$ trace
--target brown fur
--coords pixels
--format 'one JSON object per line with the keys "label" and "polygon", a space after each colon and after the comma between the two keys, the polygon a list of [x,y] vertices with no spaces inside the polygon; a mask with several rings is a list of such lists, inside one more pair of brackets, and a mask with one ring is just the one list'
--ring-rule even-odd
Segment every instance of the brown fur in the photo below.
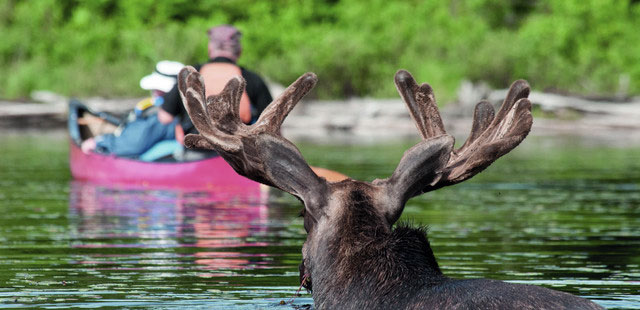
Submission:
{"label": "brown fur", "polygon": [[217,151],[240,174],[262,183],[276,187],[297,197],[304,203],[304,226],[308,235],[303,247],[303,260],[300,266],[301,280],[313,293],[316,309],[602,309],[597,304],[571,295],[535,286],[514,284],[484,279],[462,280],[450,279],[442,274],[431,249],[424,228],[392,227],[400,216],[408,199],[426,192],[461,182],[482,171],[494,161],[514,148],[528,135],[532,122],[528,83],[521,80],[513,83],[500,110],[495,114],[490,104],[481,101],[476,107],[471,135],[461,148],[453,150],[454,140],[444,129],[431,87],[427,84],[418,85],[409,73],[401,70],[396,74],[395,83],[423,138],[421,142],[406,151],[392,176],[369,183],[348,179],[337,182],[330,182],[314,173],[295,146],[280,135],[280,126],[293,107],[316,83],[316,76],[310,73],[303,75],[266,109],[255,125],[246,126],[228,115],[236,115],[244,83],[240,78],[232,79],[220,94],[206,98],[202,80],[192,67],[180,72],[179,87],[188,112],[201,135],[187,135],[188,145],[206,146]]}
{"label": "brown fur", "polygon": [[[331,191],[338,197],[344,197],[341,213],[330,209],[316,222],[310,219],[305,211],[305,227],[308,231],[308,236],[303,248],[303,262],[300,267],[301,279],[305,278],[305,287],[312,291],[316,309],[602,309],[598,305],[572,295],[535,286],[516,284],[484,279],[462,280],[451,279],[442,274],[426,236],[426,229],[400,225],[394,228],[375,207],[376,199],[369,195],[370,189],[365,183],[351,180],[332,185]],[[326,208],[336,208],[330,204]]]}

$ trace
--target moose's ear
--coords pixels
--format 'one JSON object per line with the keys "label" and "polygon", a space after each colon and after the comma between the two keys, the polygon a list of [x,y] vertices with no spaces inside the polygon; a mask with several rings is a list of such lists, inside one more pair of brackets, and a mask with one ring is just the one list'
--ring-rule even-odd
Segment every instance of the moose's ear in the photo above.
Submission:
{"label": "moose's ear", "polygon": [[393,173],[389,178],[376,182],[376,184],[384,187],[389,202],[383,206],[384,210],[381,210],[386,217],[389,223],[395,223],[400,216],[407,200],[414,196],[419,195],[427,185],[437,183],[440,179],[448,162],[454,143],[454,138],[448,135],[442,135],[424,140],[414,146],[405,152],[397,167]]}

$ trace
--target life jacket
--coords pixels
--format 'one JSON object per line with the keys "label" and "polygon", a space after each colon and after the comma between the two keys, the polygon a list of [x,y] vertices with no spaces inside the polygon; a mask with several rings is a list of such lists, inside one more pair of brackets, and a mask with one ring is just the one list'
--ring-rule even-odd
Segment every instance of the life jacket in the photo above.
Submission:
{"label": "life jacket", "polygon": [[145,119],[151,116],[157,115],[158,110],[164,101],[164,98],[160,96],[155,98],[149,97],[143,99],[137,103],[133,110],[128,113],[120,122],[118,126],[113,133],[118,138],[127,125],[139,119]]}
{"label": "life jacket", "polygon": [[146,118],[152,115],[157,114],[157,110],[164,102],[164,98],[161,96],[153,98],[154,97],[149,97],[144,99],[137,103],[133,111],[135,118]]}
{"label": "life jacket", "polygon": [[[241,68],[234,64],[218,62],[209,63],[201,67],[200,72],[204,80],[206,95],[207,96],[219,94],[224,88],[229,80],[236,76],[241,76],[242,74]],[[239,111],[240,117],[243,122],[248,124],[251,120],[251,107],[249,98],[245,88],[240,101],[240,107]]]}

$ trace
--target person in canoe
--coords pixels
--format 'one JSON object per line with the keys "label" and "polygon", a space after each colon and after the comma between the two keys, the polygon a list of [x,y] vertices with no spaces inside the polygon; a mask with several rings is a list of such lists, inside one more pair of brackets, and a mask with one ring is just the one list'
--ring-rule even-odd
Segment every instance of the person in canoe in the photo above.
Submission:
{"label": "person in canoe", "polygon": [[[174,62],[163,61],[158,63],[155,72],[141,80],[141,87],[152,91],[152,98],[139,103],[135,115],[131,114],[127,121],[112,134],[102,135],[82,142],[82,150],[86,153],[93,151],[125,157],[137,158],[146,161],[153,161],[171,154],[178,160],[192,160],[203,155],[197,152],[182,152],[183,139],[185,134],[197,132],[184,108],[175,82],[177,74],[184,65]],[[200,71],[205,81],[208,95],[220,92],[233,76],[242,76],[247,82],[240,107],[240,117],[244,123],[249,124],[255,121],[272,100],[271,94],[263,79],[254,72],[239,66],[236,63],[242,52],[241,32],[232,25],[221,25],[208,29],[208,62],[193,66]],[[146,112],[146,107],[160,107]]]}
{"label": "person in canoe", "polygon": [[[239,112],[241,120],[248,125],[255,122],[263,111],[273,100],[272,96],[265,82],[258,74],[236,64],[242,52],[241,38],[242,34],[238,29],[231,25],[220,25],[211,28],[207,31],[208,39],[208,51],[209,61],[193,67],[200,72],[204,80],[207,96],[218,93],[222,90],[228,81],[235,76],[242,76],[246,83],[246,87],[241,99]],[[174,79],[173,87],[159,99],[155,101],[159,107],[157,111],[157,117],[152,117],[152,122],[159,122],[162,126],[152,126],[158,131],[148,134],[138,134],[147,140],[140,142],[137,154],[130,152],[128,156],[139,156],[139,159],[147,161],[155,161],[168,153],[172,155],[174,160],[183,161],[200,159],[204,154],[196,152],[184,152],[182,147],[185,134],[197,132],[183,105],[178,89]],[[317,174],[331,181],[338,181],[346,178],[345,174],[318,167],[311,167]],[[86,153],[101,146],[96,141],[95,146],[91,145],[82,148]],[[167,75],[177,75],[179,71],[163,72]],[[134,139],[124,139],[124,143],[132,143]],[[162,140],[172,135],[171,140]],[[149,145],[154,145],[151,149],[147,151]],[[154,152],[158,147],[161,152]],[[123,133],[128,129],[126,125]],[[114,154],[119,155],[116,149]],[[120,140],[115,138],[116,143]],[[152,156],[147,156],[150,152]]]}
{"label": "person in canoe", "polygon": [[[142,156],[160,141],[166,141],[164,148],[176,149],[180,147],[177,143],[170,143],[175,140],[175,129],[177,122],[165,124],[158,121],[157,112],[164,101],[163,96],[173,88],[176,83],[177,74],[184,67],[182,63],[164,60],[157,63],[154,72],[140,79],[140,87],[151,92],[151,96],[140,101],[120,124],[113,133],[100,135],[83,141],[81,148],[86,153],[95,151],[106,154],[113,154],[117,156],[135,158]],[[154,159],[149,157],[148,162]]]}
{"label": "person in canoe", "polygon": [[[228,81],[235,76],[241,75],[246,82],[245,90],[240,101],[239,116],[244,123],[251,124],[255,122],[263,111],[273,100],[269,90],[262,78],[257,74],[236,64],[242,52],[242,46],[240,41],[242,34],[238,29],[230,25],[221,25],[210,28],[207,32],[209,40],[208,46],[209,62],[194,67],[203,77],[207,96],[221,92]],[[187,113],[176,84],[173,89],[164,96],[164,101],[158,113],[158,119],[164,124],[169,124],[179,117],[180,125],[176,131],[176,139],[182,144],[184,135],[190,133],[198,133]],[[328,169],[311,166],[312,170],[318,175],[332,182],[344,180],[348,177],[341,173]]]}
{"label": "person in canoe", "polygon": [[[239,112],[241,120],[248,125],[255,122],[261,113],[272,101],[272,96],[264,80],[256,73],[238,65],[237,62],[242,52],[241,38],[242,34],[238,29],[230,25],[221,25],[210,28],[207,32],[209,40],[208,45],[208,51],[209,61],[203,64],[195,65],[194,68],[199,71],[204,80],[207,96],[218,93],[222,90],[228,81],[235,76],[242,76],[246,82],[246,87],[241,99]],[[164,97],[164,101],[158,113],[158,118],[162,124],[169,124],[178,118],[181,126],[176,132],[176,138],[181,144],[185,134],[197,132],[184,107],[177,86],[174,86]]]}

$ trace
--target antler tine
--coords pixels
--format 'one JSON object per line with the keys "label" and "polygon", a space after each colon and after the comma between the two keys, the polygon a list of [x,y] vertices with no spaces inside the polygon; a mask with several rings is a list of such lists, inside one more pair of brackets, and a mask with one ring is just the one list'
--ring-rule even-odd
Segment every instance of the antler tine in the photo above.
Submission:
{"label": "antler tine", "polygon": [[300,77],[293,83],[273,102],[265,109],[256,123],[255,128],[256,132],[270,132],[279,133],[282,124],[284,120],[299,101],[314,87],[317,82],[317,76],[313,73],[306,73]]}
{"label": "antler tine", "polygon": [[[189,134],[185,138],[185,146],[190,147],[220,150],[222,149],[228,152],[236,152],[241,148],[241,143],[237,137],[233,135],[234,131],[238,128],[237,124],[239,121],[233,118],[233,110],[218,109],[214,107],[217,102],[224,101],[224,98],[234,98],[233,94],[244,84],[237,79],[233,79],[229,82],[220,95],[211,96],[205,101],[205,90],[204,81],[199,73],[192,66],[187,66],[181,70],[179,74],[178,85],[181,97],[187,111],[194,125],[200,133],[200,135]],[[227,99],[227,107],[232,103]],[[224,117],[229,121],[221,121]]]}
{"label": "antler tine", "polygon": [[[182,69],[179,73],[179,77],[178,86],[182,100],[185,104],[185,107],[195,124],[198,123],[209,124],[210,122],[206,116],[205,107],[205,101],[204,82],[199,74],[193,74],[198,72],[193,67],[187,66]],[[207,129],[205,125],[202,129]]]}
{"label": "antler tine", "polygon": [[476,106],[471,133],[464,145],[454,152],[447,167],[449,171],[447,177],[443,179],[439,187],[455,184],[470,178],[486,168],[494,161],[507,153],[517,146],[528,134],[532,125],[531,104],[527,97],[530,90],[528,83],[523,80],[518,80],[512,84],[506,97],[498,113],[494,116],[493,108],[487,101],[482,101]]}
{"label": "antler tine", "polygon": [[528,83],[524,80],[515,80],[510,87],[507,95],[504,100],[501,108],[496,115],[496,119],[500,120],[506,116],[512,108],[517,102],[519,100],[523,98],[527,98],[530,92],[530,87]]}
{"label": "antler tine", "polygon": [[238,127],[243,127],[244,125],[241,121],[239,115],[240,103],[241,97],[245,89],[246,83],[241,77],[234,77],[228,82],[220,93],[216,95],[212,95],[207,98],[207,113],[211,118],[215,118],[222,129],[228,132],[235,132]]}
{"label": "antler tine", "polygon": [[296,196],[304,201],[306,207],[315,212],[325,197],[327,186],[326,180],[317,176],[306,162],[297,148],[280,134],[280,127],[285,118],[301,98],[315,85],[317,79],[314,73],[306,73],[285,90],[284,94],[269,105],[256,124],[248,126],[240,122],[238,105],[246,82],[239,77],[230,80],[220,94],[207,97],[206,109],[204,103],[204,83],[198,72],[190,66],[179,73],[179,89],[188,113],[200,134],[196,135],[190,134],[185,137],[185,145],[189,147],[198,147],[216,150],[233,168],[239,174],[261,183],[279,188]]}
{"label": "antler tine", "polygon": [[483,100],[476,105],[474,112],[472,125],[470,134],[464,144],[457,150],[465,149],[469,145],[477,140],[477,139],[491,124],[495,117],[495,111],[492,105],[488,101]]}
{"label": "antler tine", "polygon": [[395,76],[395,80],[396,88],[406,104],[409,110],[411,116],[421,135],[424,139],[441,135],[446,134],[443,123],[438,110],[432,88],[426,82],[419,86],[410,73],[404,70],[399,70]]}
{"label": "antler tine", "polygon": [[[216,134],[208,133],[205,129],[204,133],[218,137],[218,141],[225,141],[221,144],[228,150],[233,151],[237,150],[238,141],[230,135],[225,133],[233,133],[239,128],[247,127],[240,121],[239,114],[239,104],[246,82],[239,78],[232,78],[219,95],[209,96],[206,101],[206,116],[207,124],[211,125],[213,120],[215,120],[215,127],[220,131]],[[184,145],[191,148],[208,149],[216,149],[215,145],[211,144],[207,139],[199,135],[190,134],[185,137]],[[202,80],[199,74],[194,74],[186,78],[192,80],[190,85],[200,85]],[[196,105],[195,109],[199,109],[201,104],[198,99],[194,104]],[[200,121],[194,121],[194,125],[197,123],[202,123],[201,119]],[[185,100],[187,108],[190,104]],[[198,77],[197,83],[193,80]],[[202,125],[196,125],[197,128]]]}
{"label": "antler tine", "polygon": [[389,219],[396,220],[401,212],[405,202],[411,197],[446,186],[458,183],[470,178],[486,168],[497,159],[512,150],[527,136],[532,124],[531,105],[527,98],[529,91],[529,87],[526,81],[521,80],[514,82],[500,110],[496,114],[491,104],[485,101],[479,102],[475,109],[472,129],[468,139],[459,149],[453,151],[453,138],[447,134],[440,116],[431,87],[427,84],[418,85],[407,71],[401,70],[396,73],[395,80],[396,86],[423,138],[417,145],[406,151],[393,174],[387,179],[374,181],[374,185],[384,185],[392,200],[385,211]]}

